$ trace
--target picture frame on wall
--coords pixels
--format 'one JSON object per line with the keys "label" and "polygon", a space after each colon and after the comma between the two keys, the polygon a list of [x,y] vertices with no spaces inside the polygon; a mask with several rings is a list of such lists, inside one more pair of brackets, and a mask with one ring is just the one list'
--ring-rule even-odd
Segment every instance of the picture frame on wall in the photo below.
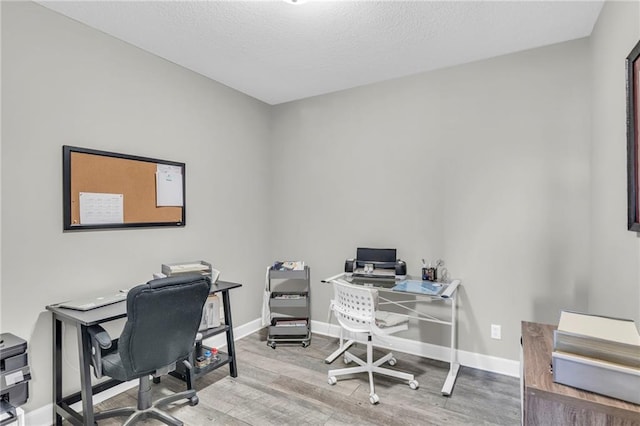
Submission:
{"label": "picture frame on wall", "polygon": [[640,153],[639,149],[640,135],[640,40],[632,50],[626,59],[626,71],[627,75],[626,84],[627,120],[627,157],[628,183],[627,187],[628,193],[628,229],[631,231],[640,232],[640,185],[638,168],[640,163]]}

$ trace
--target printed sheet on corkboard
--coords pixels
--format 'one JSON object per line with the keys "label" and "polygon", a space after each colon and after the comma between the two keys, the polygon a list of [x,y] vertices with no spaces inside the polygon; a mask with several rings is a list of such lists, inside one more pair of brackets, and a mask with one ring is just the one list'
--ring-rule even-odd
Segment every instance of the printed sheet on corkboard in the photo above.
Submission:
{"label": "printed sheet on corkboard", "polygon": [[65,146],[63,150],[63,170],[65,230],[149,226],[184,226],[184,164],[168,161]]}

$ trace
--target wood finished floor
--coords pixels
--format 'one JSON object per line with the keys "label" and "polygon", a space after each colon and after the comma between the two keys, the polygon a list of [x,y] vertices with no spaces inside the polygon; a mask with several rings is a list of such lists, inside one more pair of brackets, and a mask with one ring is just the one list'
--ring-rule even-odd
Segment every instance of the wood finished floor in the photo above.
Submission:
{"label": "wood finished floor", "polygon": [[[375,383],[380,402],[374,406],[369,403],[368,379],[364,374],[341,380],[334,386],[327,384],[327,370],[344,366],[342,356],[328,366],[323,359],[337,347],[337,339],[314,334],[309,347],[279,344],[275,350],[266,345],[266,336],[263,329],[236,342],[239,377],[231,379],[226,366],[195,381],[200,401],[194,408],[183,402],[175,403],[167,410],[188,425],[195,426],[212,424],[225,425],[448,425],[518,425],[520,421],[520,395],[518,379],[465,367],[461,367],[452,395],[448,398],[440,394],[448,369],[448,364],[411,355],[395,352],[398,362],[394,368],[414,374],[420,385],[419,389],[411,390],[408,385],[395,379],[376,376]],[[96,405],[96,411],[136,404],[136,388]],[[172,377],[164,377],[161,384],[154,385],[154,399],[172,391],[185,389],[184,383]],[[100,420],[99,426],[121,425],[125,418]],[[359,356],[364,355],[365,345],[359,345],[352,351]],[[142,425],[160,425],[157,420],[145,420]]]}

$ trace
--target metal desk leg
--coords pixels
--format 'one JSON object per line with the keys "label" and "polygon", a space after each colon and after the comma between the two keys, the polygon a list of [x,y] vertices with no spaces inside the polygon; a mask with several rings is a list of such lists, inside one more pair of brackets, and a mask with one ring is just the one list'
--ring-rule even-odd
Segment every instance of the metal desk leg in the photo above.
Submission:
{"label": "metal desk leg", "polygon": [[83,412],[83,419],[84,425],[93,426],[94,422],[93,401],[92,397],[93,391],[91,382],[90,359],[91,349],[87,327],[83,325],[79,325],[77,328],[77,333],[79,352],[81,386],[81,392]]}
{"label": "metal desk leg", "polygon": [[59,406],[62,401],[62,341],[62,323],[54,313],[52,320],[53,328],[53,391],[55,407],[54,408],[54,424],[58,426],[62,426],[62,417],[59,412]]}
{"label": "metal desk leg", "polygon": [[451,301],[451,331],[450,354],[450,368],[441,392],[443,395],[448,396],[451,394],[460,366],[460,365],[457,361],[456,334],[457,330],[456,308],[457,289],[452,295],[450,299]]}
{"label": "metal desk leg", "polygon": [[223,306],[225,318],[225,323],[228,327],[226,334],[227,343],[227,347],[229,359],[230,373],[231,377],[237,377],[237,371],[236,356],[234,342],[232,319],[231,314],[231,310],[230,299],[228,290],[226,291],[222,291],[223,302]]}
{"label": "metal desk leg", "polygon": [[194,375],[195,361],[196,355],[193,351],[190,356],[187,358],[190,365],[189,367],[185,367],[185,379],[187,390],[193,390],[194,388]]}

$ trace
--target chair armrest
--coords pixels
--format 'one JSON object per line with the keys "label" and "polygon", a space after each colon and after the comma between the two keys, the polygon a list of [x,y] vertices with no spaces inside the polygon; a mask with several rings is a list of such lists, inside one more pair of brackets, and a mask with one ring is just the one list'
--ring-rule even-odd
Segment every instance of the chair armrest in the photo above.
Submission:
{"label": "chair armrest", "polygon": [[98,325],[88,327],[88,331],[91,349],[91,364],[94,369],[94,375],[98,378],[102,378],[102,351],[111,348],[112,344],[112,340],[111,338],[105,329]]}
{"label": "chair armrest", "polygon": [[108,333],[105,329],[98,325],[88,327],[88,332],[93,345],[94,341],[101,349],[109,349],[112,344],[111,338]]}

